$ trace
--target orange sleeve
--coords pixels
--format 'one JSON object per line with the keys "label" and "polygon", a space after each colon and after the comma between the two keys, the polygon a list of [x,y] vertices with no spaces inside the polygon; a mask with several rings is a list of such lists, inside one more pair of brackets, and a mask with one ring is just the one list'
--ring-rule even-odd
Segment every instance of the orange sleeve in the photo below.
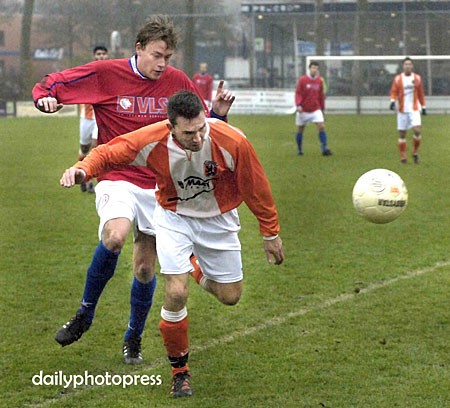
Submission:
{"label": "orange sleeve", "polygon": [[146,158],[138,158],[138,156],[145,147],[153,142],[158,142],[161,137],[169,132],[166,126],[167,120],[143,127],[135,131],[116,137],[106,144],[102,144],[93,149],[84,160],[77,163],[73,166],[86,172],[87,180],[98,176],[107,171],[119,168],[125,165],[131,164],[138,159],[141,161],[136,165],[146,165]]}
{"label": "orange sleeve", "polygon": [[422,107],[426,106],[425,99],[424,89],[422,80],[420,76],[419,75],[418,88],[418,99]]}
{"label": "orange sleeve", "polygon": [[398,99],[398,91],[397,80],[397,76],[395,76],[395,77],[392,84],[391,89],[390,96],[391,100],[395,100],[394,101]]}
{"label": "orange sleeve", "polygon": [[236,167],[238,188],[244,201],[252,212],[256,217],[259,223],[260,231],[263,236],[273,236],[278,234],[280,230],[277,211],[271,190],[270,185],[264,170],[253,148],[246,138],[242,142],[239,146],[237,153]]}

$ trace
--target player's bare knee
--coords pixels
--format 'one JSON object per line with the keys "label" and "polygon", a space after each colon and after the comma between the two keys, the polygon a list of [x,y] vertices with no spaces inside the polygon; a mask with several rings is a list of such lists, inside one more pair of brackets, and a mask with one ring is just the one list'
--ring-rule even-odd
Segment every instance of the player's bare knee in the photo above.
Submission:
{"label": "player's bare knee", "polygon": [[109,230],[105,230],[102,237],[102,241],[106,248],[108,248],[110,251],[115,252],[120,251],[123,247],[126,239],[126,235],[125,235],[120,231],[113,229],[107,229]]}
{"label": "player's bare knee", "polygon": [[153,264],[154,265],[147,264],[143,262],[135,262],[134,269],[134,273],[137,279],[142,283],[149,283],[153,278],[155,274],[155,265]]}
{"label": "player's bare knee", "polygon": [[187,301],[188,295],[188,287],[184,283],[179,282],[173,283],[169,286],[166,286],[166,297],[167,303],[171,305],[173,309],[174,308],[178,309],[184,307]]}
{"label": "player's bare knee", "polygon": [[227,306],[232,306],[236,305],[239,301],[241,296],[240,295],[240,294],[228,294],[224,296],[222,296],[219,299],[221,302],[222,303]]}
{"label": "player's bare knee", "polygon": [[217,296],[218,300],[225,305],[229,306],[233,306],[237,304],[239,301],[241,296],[241,292],[240,288],[236,288],[230,289],[231,288],[227,288],[224,290],[219,290],[216,296]]}

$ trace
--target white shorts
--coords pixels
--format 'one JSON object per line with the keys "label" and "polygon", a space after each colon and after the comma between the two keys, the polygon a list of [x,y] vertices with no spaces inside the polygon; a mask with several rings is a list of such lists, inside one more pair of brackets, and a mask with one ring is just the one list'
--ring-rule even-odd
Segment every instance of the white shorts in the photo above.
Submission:
{"label": "white shorts", "polygon": [[420,111],[413,111],[411,112],[407,112],[403,113],[399,112],[397,114],[397,130],[407,130],[417,126],[421,126],[421,118]]}
{"label": "white shorts", "polygon": [[215,217],[205,218],[196,218],[184,216],[163,208],[157,204],[154,219],[156,234],[156,246],[162,274],[180,274],[189,272],[193,270],[190,260],[192,252],[196,256],[205,277],[213,281],[221,283],[229,283],[241,281],[243,277],[241,255],[241,246],[238,236],[240,225],[238,213],[234,210]]}
{"label": "white shorts", "polygon": [[139,231],[147,235],[155,236],[155,231],[153,221],[153,217],[156,201],[154,189],[144,189],[125,181],[116,181],[102,180],[95,187],[97,212],[100,218],[99,231],[98,229],[99,238],[101,241],[103,228],[107,221],[118,218],[126,218],[134,223],[134,232]]}
{"label": "white shorts", "polygon": [[95,119],[92,119],[80,118],[80,144],[83,145],[88,145],[92,143],[92,140],[97,140],[98,134],[98,128]]}
{"label": "white shorts", "polygon": [[296,126],[304,126],[310,122],[315,123],[323,123],[324,121],[324,116],[322,110],[317,110],[313,112],[296,112],[296,116],[295,123],[296,121]]}

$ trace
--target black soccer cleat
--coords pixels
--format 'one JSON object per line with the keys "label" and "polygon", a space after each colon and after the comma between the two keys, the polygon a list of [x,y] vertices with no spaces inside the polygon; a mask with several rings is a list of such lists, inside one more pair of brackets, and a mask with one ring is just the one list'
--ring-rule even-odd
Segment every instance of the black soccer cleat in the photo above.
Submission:
{"label": "black soccer cleat", "polygon": [[332,155],[332,151],[328,149],[324,149],[326,150],[323,150],[322,155],[325,156],[330,156]]}
{"label": "black soccer cleat", "polygon": [[190,379],[191,377],[189,371],[185,371],[174,375],[172,384],[171,395],[175,398],[189,397],[193,395],[193,391],[190,384]]}
{"label": "black soccer cleat", "polygon": [[143,358],[141,352],[141,337],[131,336],[128,340],[124,342],[123,347],[123,355],[125,363],[131,365],[141,364],[143,362]]}
{"label": "black soccer cleat", "polygon": [[302,150],[298,150],[298,155],[303,156],[304,154]]}
{"label": "black soccer cleat", "polygon": [[415,164],[419,164],[420,162],[420,160],[418,154],[413,154],[413,160]]}
{"label": "black soccer cleat", "polygon": [[68,322],[61,327],[58,331],[55,336],[55,340],[64,347],[71,344],[76,341],[80,339],[84,332],[88,330],[91,324],[85,321],[84,322],[85,313],[78,311],[74,317]]}
{"label": "black soccer cleat", "polygon": [[80,184],[80,188],[81,192],[86,192],[87,190],[87,184],[83,182],[83,183]]}
{"label": "black soccer cleat", "polygon": [[95,193],[95,187],[92,181],[88,181],[90,182],[86,183],[86,188],[87,192],[93,194],[91,193]]}

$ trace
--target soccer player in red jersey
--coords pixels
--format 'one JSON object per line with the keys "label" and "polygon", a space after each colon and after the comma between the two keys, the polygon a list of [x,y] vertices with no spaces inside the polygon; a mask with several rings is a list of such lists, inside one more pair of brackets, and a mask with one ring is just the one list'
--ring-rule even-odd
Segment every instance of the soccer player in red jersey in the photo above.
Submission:
{"label": "soccer player in red jersey", "polygon": [[199,72],[193,76],[193,81],[196,85],[200,92],[200,95],[203,99],[207,106],[210,106],[212,98],[213,84],[213,78],[207,71],[208,67],[207,63],[200,63],[199,68]]}
{"label": "soccer player in red jersey", "polygon": [[[164,16],[154,16],[137,34],[134,57],[127,59],[96,61],[60,72],[49,74],[33,88],[33,97],[36,107],[44,112],[56,112],[66,104],[91,103],[94,107],[98,128],[98,145],[104,144],[122,134],[127,133],[146,125],[165,119],[168,99],[178,90],[190,90],[199,93],[192,81],[181,71],[168,64],[178,43],[178,35],[171,20]],[[123,353],[126,364],[137,364],[141,362],[141,338],[151,305],[156,284],[155,270],[156,252],[153,219],[153,212],[155,204],[155,177],[152,171],[144,166],[127,166],[102,174],[96,187],[96,207],[100,218],[99,231],[99,242],[88,270],[81,305],[75,316],[56,333],[55,340],[65,346],[77,341],[91,325],[98,300],[105,286],[114,273],[120,252],[131,229],[134,225],[134,274],[130,299],[131,307],[129,323],[124,338]],[[219,85],[210,115],[224,119],[234,99],[230,92]]]}
{"label": "soccer player in red jersey", "polygon": [[236,305],[241,297],[243,282],[241,247],[238,236],[240,225],[237,208],[244,201],[257,218],[268,262],[282,264],[284,257],[277,212],[268,180],[254,150],[245,136],[240,130],[216,119],[206,119],[200,98],[190,91],[180,91],[170,98],[168,105],[168,120],[144,127],[114,140],[93,150],[85,160],[66,170],[60,181],[62,186],[69,187],[99,174],[111,167],[129,164],[148,167],[155,173],[158,185],[155,215],[156,240],[161,271],[165,278],[165,300],[161,312],[160,330],[162,334],[173,376],[172,397],[187,397],[192,395],[188,362],[189,352],[187,300],[188,296],[188,276],[194,270],[189,258],[193,250],[196,255],[202,271],[195,277],[199,284],[225,305]]}
{"label": "soccer player in red jersey", "polygon": [[302,146],[304,129],[306,125],[311,122],[316,124],[319,132],[318,136],[321,146],[323,156],[329,156],[333,153],[328,149],[327,142],[327,135],[325,131],[323,110],[325,109],[325,104],[324,85],[319,73],[319,63],[312,60],[308,67],[309,73],[300,77],[297,83],[295,91],[295,100],[297,108],[296,117],[296,124],[297,128],[296,139],[299,155],[303,155],[303,150]]}
{"label": "soccer player in red jersey", "polygon": [[396,75],[393,81],[391,89],[391,98],[390,109],[394,110],[397,101],[397,128],[399,132],[398,146],[400,154],[400,159],[401,163],[407,163],[407,150],[406,137],[408,129],[413,129],[413,150],[412,154],[414,163],[419,164],[419,159],[418,150],[421,143],[421,114],[426,115],[425,99],[422,79],[419,75],[413,72],[414,67],[411,58],[407,57],[402,61],[403,73]]}

